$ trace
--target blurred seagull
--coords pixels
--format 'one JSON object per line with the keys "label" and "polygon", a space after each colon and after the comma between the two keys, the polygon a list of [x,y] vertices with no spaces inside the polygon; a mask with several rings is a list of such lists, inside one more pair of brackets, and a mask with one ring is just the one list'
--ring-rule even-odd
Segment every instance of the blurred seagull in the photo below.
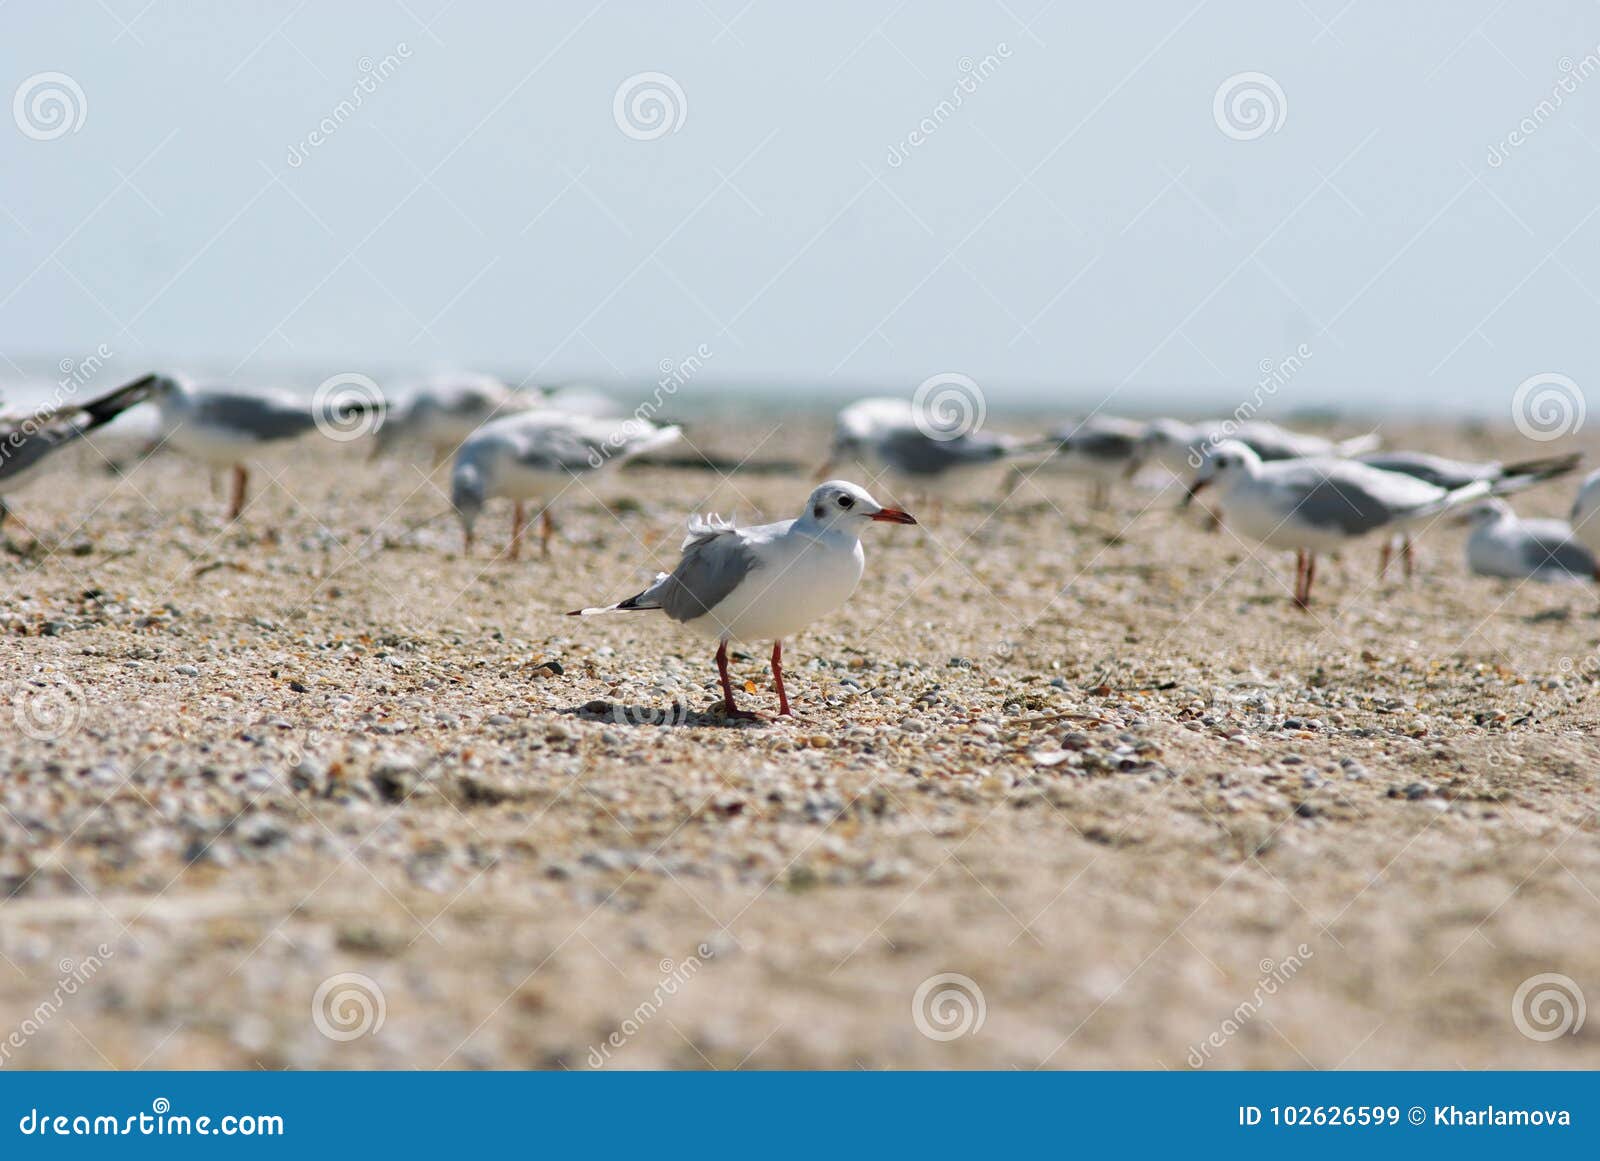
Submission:
{"label": "blurred seagull", "polygon": [[1187,477],[1198,469],[1208,449],[1228,438],[1247,446],[1264,462],[1288,459],[1323,457],[1349,458],[1374,450],[1382,442],[1376,432],[1337,441],[1306,433],[1295,432],[1266,421],[1254,420],[1238,421],[1230,419],[1191,423],[1166,418],[1150,421],[1145,430],[1141,459],[1159,464],[1181,477]]}
{"label": "blurred seagull", "polygon": [[826,479],[840,463],[856,464],[875,474],[885,466],[877,452],[878,442],[892,431],[901,430],[917,431],[913,406],[908,399],[890,397],[870,397],[850,404],[838,412],[827,455],[815,474],[816,479]]}
{"label": "blurred seagull", "polygon": [[[1491,496],[1510,495],[1545,481],[1568,474],[1576,468],[1581,460],[1581,452],[1538,458],[1507,464],[1496,461],[1482,462],[1457,461],[1426,453],[1395,451],[1364,454],[1358,457],[1359,461],[1382,470],[1398,472],[1446,489],[1460,488],[1479,480],[1488,482]],[[1409,536],[1402,535],[1400,546],[1406,578],[1412,576],[1413,548]],[[1379,576],[1386,574],[1393,545],[1386,539],[1381,549]]]}
{"label": "blurred seagull", "polygon": [[1581,483],[1570,514],[1574,538],[1592,552],[1600,554],[1600,507],[1600,468],[1585,476]]}
{"label": "blurred seagull", "polygon": [[1111,486],[1114,481],[1131,478],[1142,466],[1148,424],[1113,416],[1093,415],[1057,429],[1049,438],[1055,448],[1036,470],[1056,471],[1089,480],[1091,485],[1090,506],[1096,510],[1108,507]]}
{"label": "blurred seagull", "polygon": [[154,374],[142,378],[111,391],[82,405],[63,405],[34,412],[10,412],[0,418],[0,528],[10,513],[5,497],[16,492],[37,478],[54,453],[76,442],[150,396],[159,380]]}
{"label": "blurred seagull", "polygon": [[780,715],[792,715],[782,679],[782,640],[842,606],[854,592],[865,567],[859,532],[871,521],[911,525],[917,522],[906,512],[879,504],[863,487],[836,479],[814,488],[798,518],[744,529],[713,517],[690,519],[681,561],[671,573],[660,573],[648,588],[614,605],[573,611],[575,616],[639,610],[661,610],[670,618],[720,641],[715,657],[723,693],[725,714],[735,719],[759,716],[736,708],[727,657],[728,641],[774,640],[771,662]]}
{"label": "blurred seagull", "polygon": [[1478,575],[1549,582],[1600,580],[1594,553],[1573,538],[1573,528],[1565,521],[1546,519],[1520,519],[1504,500],[1488,499],[1469,507],[1461,518],[1473,527],[1465,548],[1469,570]]}
{"label": "blurred seagull", "polygon": [[198,387],[171,376],[162,376],[152,396],[160,414],[160,431],[154,447],[169,441],[174,448],[216,468],[232,468],[233,486],[227,519],[236,520],[246,504],[249,458],[264,446],[292,441],[321,426],[343,438],[353,434],[348,425],[374,417],[380,424],[384,409],[380,399],[354,397],[340,398],[323,405],[313,398],[304,398],[282,391],[270,392],[211,386]]}
{"label": "blurred seagull", "polygon": [[1351,460],[1330,458],[1296,459],[1267,462],[1243,443],[1226,439],[1210,450],[1188,492],[1189,499],[1214,482],[1229,526],[1268,547],[1296,550],[1297,568],[1294,603],[1305,609],[1314,579],[1316,552],[1337,550],[1353,540],[1379,530],[1406,531],[1425,520],[1490,493],[1490,483],[1479,479],[1457,489],[1441,488],[1407,475],[1385,471]]}
{"label": "blurred seagull", "polygon": [[520,412],[541,403],[538,394],[514,391],[503,382],[489,374],[463,373],[434,377],[405,396],[405,403],[395,408],[378,430],[373,455],[381,455],[411,441],[428,447],[435,467],[451,458],[469,435],[484,423],[503,415]]}
{"label": "blurred seagull", "polygon": [[[595,476],[628,460],[676,441],[682,433],[678,426],[658,426],[640,418],[598,418],[545,409],[519,413],[492,420],[469,435],[457,451],[452,472],[452,503],[463,527],[465,551],[470,554],[474,541],[474,525],[488,499],[506,496],[514,501],[510,557],[518,559],[524,523],[524,501],[545,500],[565,489],[573,480]],[[541,507],[541,551],[547,556],[553,527],[547,502]]]}

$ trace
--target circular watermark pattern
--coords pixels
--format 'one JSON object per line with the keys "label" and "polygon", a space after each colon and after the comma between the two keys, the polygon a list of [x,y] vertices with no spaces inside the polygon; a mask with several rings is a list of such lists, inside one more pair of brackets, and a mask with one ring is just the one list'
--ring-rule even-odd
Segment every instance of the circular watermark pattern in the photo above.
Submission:
{"label": "circular watermark pattern", "polygon": [[947,1042],[965,1035],[975,1035],[981,1030],[986,1019],[986,1002],[980,986],[969,977],[959,973],[945,972],[929,977],[918,986],[912,999],[912,1019],[919,1032],[931,1040]]}
{"label": "circular watermark pattern", "polygon": [[687,99],[682,88],[674,78],[665,73],[650,71],[635,74],[625,79],[616,90],[613,103],[613,114],[616,125],[629,138],[638,141],[655,140],[681,129],[687,117]]}
{"label": "circular watermark pattern", "polygon": [[311,1005],[312,1020],[318,1031],[331,1040],[348,1043],[365,1035],[377,1035],[386,1019],[386,1001],[381,988],[375,980],[361,973],[345,972],[330,976],[321,983],[314,994]]}
{"label": "circular watermark pattern", "polygon": [[1274,78],[1264,73],[1251,71],[1234,74],[1223,81],[1215,93],[1213,104],[1213,117],[1219,129],[1229,138],[1239,141],[1254,140],[1279,130],[1284,124],[1287,114],[1287,99],[1281,87]]}
{"label": "circular watermark pattern", "polygon": [[336,374],[323,381],[314,392],[312,407],[317,430],[324,436],[337,442],[348,442],[373,434],[382,426],[385,416],[385,402],[380,388],[370,377],[357,373]]}
{"label": "circular watermark pattern", "polygon": [[37,741],[51,741],[60,739],[74,732],[82,722],[87,704],[82,688],[70,682],[60,682],[44,687],[22,687],[12,697],[12,715],[15,726],[22,735]]}
{"label": "circular watermark pattern", "polygon": [[647,726],[674,727],[686,724],[691,716],[692,710],[686,702],[675,699],[667,705],[641,705],[613,702],[608,716],[615,724],[640,727]]}
{"label": "circular watermark pattern", "polygon": [[1585,998],[1577,983],[1568,976],[1557,973],[1541,973],[1524,980],[1514,993],[1511,1004],[1512,1019],[1519,1032],[1531,1041],[1548,1042],[1567,1034],[1575,1035],[1582,1029],[1586,1016]]}
{"label": "circular watermark pattern", "polygon": [[87,115],[87,100],[83,90],[74,78],[65,73],[50,71],[34,74],[24,79],[15,91],[13,102],[14,121],[24,135],[35,141],[50,141],[81,130]]}
{"label": "circular watermark pattern", "polygon": [[155,1114],[159,1115],[163,1115],[170,1111],[171,1105],[170,1101],[164,1097],[157,1097],[152,1102],[152,1109]]}
{"label": "circular watermark pattern", "polygon": [[927,378],[915,390],[912,400],[913,419],[919,431],[928,438],[940,441],[953,440],[980,430],[986,418],[987,408],[985,394],[973,379],[963,374],[946,372]]}
{"label": "circular watermark pattern", "polygon": [[1551,441],[1580,431],[1586,419],[1586,402],[1581,389],[1574,380],[1563,374],[1548,372],[1528,377],[1516,387],[1512,399],[1512,414],[1514,425],[1523,436],[1539,442]]}

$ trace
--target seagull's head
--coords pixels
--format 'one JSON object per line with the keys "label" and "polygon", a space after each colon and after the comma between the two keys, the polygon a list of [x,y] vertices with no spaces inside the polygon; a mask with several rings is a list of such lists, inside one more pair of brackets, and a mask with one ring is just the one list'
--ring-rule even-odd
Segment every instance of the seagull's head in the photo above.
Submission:
{"label": "seagull's head", "polygon": [[911,515],[901,510],[880,505],[864,488],[846,481],[834,480],[819,485],[810,495],[800,518],[802,522],[825,530],[840,529],[855,533],[864,522],[873,521],[913,525],[918,523]]}
{"label": "seagull's head", "polygon": [[1236,440],[1226,439],[1213,445],[1205,452],[1183,502],[1187,505],[1203,489],[1213,483],[1225,483],[1232,479],[1251,474],[1260,464],[1260,459],[1250,447]]}
{"label": "seagull's head", "polygon": [[1456,522],[1468,525],[1475,529],[1490,526],[1503,519],[1513,515],[1512,509],[1503,499],[1489,498],[1470,505],[1460,512]]}

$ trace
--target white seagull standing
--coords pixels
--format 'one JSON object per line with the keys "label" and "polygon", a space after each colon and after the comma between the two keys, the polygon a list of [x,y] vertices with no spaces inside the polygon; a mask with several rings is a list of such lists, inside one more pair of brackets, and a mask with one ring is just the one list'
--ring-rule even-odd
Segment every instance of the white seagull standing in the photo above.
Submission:
{"label": "white seagull standing", "polygon": [[1247,445],[1227,439],[1211,449],[1188,492],[1189,499],[1214,482],[1229,526],[1270,548],[1295,549],[1297,565],[1294,603],[1306,608],[1315,574],[1316,552],[1337,550],[1355,539],[1379,530],[1408,532],[1430,517],[1489,494],[1490,484],[1480,479],[1457,489],[1444,489],[1407,475],[1384,471],[1355,461],[1329,458],[1280,460],[1266,463]]}
{"label": "white seagull standing", "polygon": [[[518,559],[524,523],[524,503],[529,500],[544,501],[580,478],[593,477],[628,460],[676,441],[682,433],[678,426],[658,426],[639,418],[599,418],[545,409],[504,416],[479,427],[459,447],[452,471],[451,501],[463,526],[465,552],[472,552],[475,522],[489,498],[504,497],[514,500],[510,557]],[[553,527],[547,502],[541,507],[541,550],[547,556]]]}
{"label": "white seagull standing", "polygon": [[737,709],[728,670],[728,641],[774,640],[771,662],[780,715],[792,715],[782,679],[782,640],[842,606],[853,593],[864,571],[864,555],[858,533],[870,521],[911,525],[917,522],[909,513],[881,505],[861,486],[835,479],[813,489],[799,518],[744,529],[714,517],[690,519],[681,561],[671,573],[661,573],[645,590],[612,606],[576,610],[571,616],[640,610],[661,610],[669,617],[719,641],[716,662],[728,717],[755,719],[758,715]]}
{"label": "white seagull standing", "polygon": [[160,379],[152,396],[162,422],[155,446],[165,442],[214,468],[232,468],[233,486],[227,519],[237,519],[245,507],[248,485],[248,465],[253,455],[267,446],[296,440],[326,422],[331,430],[346,428],[352,419],[383,412],[381,401],[356,398],[334,401],[323,415],[313,399],[279,391],[253,391],[240,388],[197,386],[166,375]]}
{"label": "white seagull standing", "polygon": [[1092,415],[1058,428],[1050,437],[1055,446],[1048,458],[1043,461],[1038,470],[1059,472],[1088,480],[1091,487],[1090,506],[1096,510],[1108,507],[1111,485],[1117,481],[1131,478],[1142,466],[1148,424],[1114,416]]}
{"label": "white seagull standing", "polygon": [[914,411],[910,400],[896,397],[869,397],[851,404],[838,411],[827,455],[814,477],[820,480],[828,477],[841,462],[857,464],[874,474],[884,466],[876,451],[879,440],[891,431],[900,430],[916,431]]}
{"label": "white seagull standing", "polygon": [[1547,519],[1520,519],[1505,501],[1493,498],[1473,505],[1462,516],[1473,527],[1466,546],[1468,569],[1477,575],[1544,581],[1590,581],[1600,579],[1594,554],[1574,539],[1572,527],[1564,521]]}

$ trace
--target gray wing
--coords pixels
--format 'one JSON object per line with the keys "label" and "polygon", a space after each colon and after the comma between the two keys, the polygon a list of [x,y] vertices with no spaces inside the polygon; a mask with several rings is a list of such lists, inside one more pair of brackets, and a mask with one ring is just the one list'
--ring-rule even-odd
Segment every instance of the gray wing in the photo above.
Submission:
{"label": "gray wing", "polygon": [[295,437],[313,428],[315,420],[309,407],[293,404],[268,397],[245,394],[199,393],[194,400],[192,416],[197,424],[222,426],[245,432],[262,441],[273,441]]}
{"label": "gray wing", "polygon": [[79,424],[57,420],[45,426],[34,427],[29,423],[12,427],[0,435],[0,482],[19,478],[55,451],[79,438],[86,432]]}
{"label": "gray wing", "polygon": [[1296,515],[1307,523],[1320,528],[1336,528],[1348,535],[1361,535],[1388,524],[1398,513],[1390,504],[1356,480],[1323,477],[1299,486],[1294,507]]}
{"label": "gray wing", "polygon": [[1061,440],[1063,447],[1088,458],[1112,461],[1126,460],[1132,457],[1140,446],[1140,438],[1127,432],[1091,428],[1075,429],[1068,428],[1054,433],[1053,437]]}
{"label": "gray wing", "polygon": [[1524,538],[1522,544],[1523,558],[1530,571],[1557,571],[1580,577],[1591,578],[1596,577],[1596,562],[1594,556],[1579,544],[1559,534],[1534,531]]}
{"label": "gray wing", "polygon": [[1383,470],[1397,472],[1448,490],[1463,487],[1480,479],[1494,479],[1496,474],[1494,465],[1473,465],[1418,453],[1391,452],[1369,454],[1358,457],[1359,462]]}
{"label": "gray wing", "polygon": [[660,607],[670,619],[681,622],[693,620],[706,614],[724,600],[758,564],[751,544],[735,532],[716,530],[690,539],[677,567],[635,600],[648,602],[634,607]]}
{"label": "gray wing", "polygon": [[[518,450],[515,457],[518,463],[535,470],[581,472],[593,469],[597,463],[603,463],[608,454],[604,441],[591,438],[575,428],[562,425],[548,425],[537,430],[526,444]],[[609,454],[617,452],[614,447]]]}
{"label": "gray wing", "polygon": [[917,429],[895,430],[878,443],[878,454],[887,463],[906,475],[937,475],[952,468],[993,462],[1004,458],[1012,450],[1006,442],[985,433],[969,433],[953,439],[941,440],[931,438]]}

